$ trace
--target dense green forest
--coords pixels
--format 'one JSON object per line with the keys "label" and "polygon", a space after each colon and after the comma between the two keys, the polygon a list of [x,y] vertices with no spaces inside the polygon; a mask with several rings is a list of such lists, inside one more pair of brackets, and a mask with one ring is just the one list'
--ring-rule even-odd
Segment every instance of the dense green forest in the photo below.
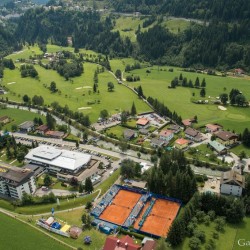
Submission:
{"label": "dense green forest", "polygon": [[73,39],[74,48],[79,48],[83,47],[89,49],[95,50],[104,54],[111,54],[117,56],[129,56],[132,52],[132,46],[129,39],[122,40],[118,32],[111,32],[113,26],[110,18],[108,17],[103,21],[98,13],[89,11],[87,12],[78,12],[66,10],[50,10],[48,11],[42,8],[28,10],[19,20],[15,35],[20,41],[32,44],[37,42],[46,44],[49,40],[54,44],[63,46],[67,46],[67,37],[72,35]]}
{"label": "dense green forest", "polygon": [[[81,48],[91,49],[109,56],[127,57],[130,56],[140,60],[144,60],[158,64],[165,64],[184,67],[208,68],[216,68],[222,71],[238,67],[242,68],[246,71],[250,72],[250,1],[242,0],[218,0],[214,1],[202,0],[198,1],[194,0],[189,1],[185,0],[143,0],[134,1],[128,0],[111,1],[111,3],[118,12],[123,5],[123,11],[129,11],[128,7],[137,10],[146,5],[152,12],[161,14],[148,17],[141,17],[145,19],[144,23],[151,23],[151,28],[142,31],[139,25],[136,34],[136,42],[131,42],[129,38],[121,37],[119,31],[113,31],[115,24],[115,19],[112,15],[103,17],[98,12],[90,11],[83,12],[71,11],[63,8],[58,10],[47,10],[43,8],[30,9],[15,22],[15,26],[9,26],[12,28],[0,28],[0,51],[1,55],[5,55],[15,49],[19,48],[18,43],[23,45],[26,41],[30,44],[38,43],[41,44],[51,43],[63,46],[67,46],[67,37],[71,36],[73,40],[73,45],[76,49]],[[163,24],[165,19],[162,13],[168,13],[172,15],[203,19],[207,21],[204,24],[193,22],[183,31],[175,34],[166,29]]]}
{"label": "dense green forest", "polygon": [[167,14],[175,16],[184,17],[207,20],[216,18],[222,20],[226,21],[239,20],[243,20],[250,17],[250,1],[246,0],[213,0],[215,1],[207,0],[136,0],[138,1],[130,0],[112,0],[108,2],[110,7],[114,8],[117,12],[132,12],[137,11],[143,14]]}

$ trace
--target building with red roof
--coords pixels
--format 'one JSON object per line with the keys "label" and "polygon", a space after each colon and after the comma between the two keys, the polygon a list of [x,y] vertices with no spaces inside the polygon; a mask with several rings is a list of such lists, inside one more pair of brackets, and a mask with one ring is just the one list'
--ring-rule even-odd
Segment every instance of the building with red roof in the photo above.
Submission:
{"label": "building with red roof", "polygon": [[169,141],[174,137],[174,132],[171,130],[162,130],[159,135],[160,135],[160,139],[166,141],[170,142]]}
{"label": "building with red roof", "polygon": [[104,250],[140,250],[141,248],[141,246],[134,243],[133,239],[129,236],[127,235],[120,239],[116,237],[110,236],[107,237],[103,248],[101,249]]}
{"label": "building with red roof", "polygon": [[177,139],[175,142],[175,147],[179,149],[183,149],[187,147],[189,143],[189,142],[190,141],[183,138],[179,138],[181,139]]}
{"label": "building with red roof", "polygon": [[149,125],[149,120],[147,118],[141,117],[143,118],[139,118],[136,123],[137,128],[147,128]]}
{"label": "building with red roof", "polygon": [[206,127],[206,132],[213,133],[223,128],[221,127],[223,126],[221,126],[217,124],[207,124]]}

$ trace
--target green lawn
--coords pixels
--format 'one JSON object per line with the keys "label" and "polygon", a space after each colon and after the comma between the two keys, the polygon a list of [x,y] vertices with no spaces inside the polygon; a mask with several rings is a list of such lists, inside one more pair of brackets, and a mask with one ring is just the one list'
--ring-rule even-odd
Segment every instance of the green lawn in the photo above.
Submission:
{"label": "green lawn", "polygon": [[[243,240],[242,242],[241,240],[238,245],[238,242],[240,239],[244,239],[249,242],[250,240],[250,217],[245,217],[243,221],[237,228],[236,234],[234,242],[233,250],[238,250],[242,249],[247,248],[247,246],[243,247],[239,245],[240,244],[242,244]],[[249,245],[248,243],[248,247],[249,249]]]}
{"label": "green lawn", "polygon": [[246,151],[245,152],[248,157],[250,157],[250,148],[247,147],[242,144],[239,145],[235,147],[230,150],[231,151],[237,155],[239,155],[242,151]]}
{"label": "green lawn", "polygon": [[0,228],[1,242],[1,248],[8,250],[16,249],[21,250],[34,250],[32,249],[50,250],[59,249],[57,250],[69,249],[49,237],[34,229],[29,226],[24,224],[21,222],[7,216],[1,213],[0,214],[0,218],[1,224]]}
{"label": "green lawn", "polygon": [[9,108],[5,109],[0,109],[0,116],[4,116],[6,115],[11,118],[11,122],[3,126],[2,130],[7,129],[8,131],[12,131],[11,130],[12,125],[18,125],[25,121],[30,120],[34,121],[33,120],[36,116],[37,118],[40,117],[45,123],[45,117],[38,114],[33,113],[28,111],[18,109],[14,109]]}
{"label": "green lawn", "polygon": [[[73,78],[73,82],[67,81],[55,71],[51,70],[47,70],[37,65],[35,67],[40,75],[38,80],[30,78],[21,78],[20,75],[19,69],[11,70],[5,69],[4,73],[3,84],[5,87],[9,89],[7,96],[9,100],[22,101],[22,95],[27,94],[31,97],[38,94],[44,97],[45,104],[49,105],[53,102],[56,101],[63,106],[67,104],[72,111],[79,111],[89,115],[92,122],[97,120],[102,109],[107,109],[110,114],[117,113],[117,110],[130,110],[134,101],[138,112],[144,112],[151,109],[130,90],[123,86],[117,83],[113,76],[107,72],[102,73],[98,75],[99,80],[98,87],[99,93],[93,93],[92,89],[93,87],[93,78],[97,65],[92,63],[84,63],[84,72],[82,76]],[[51,81],[55,81],[57,86],[61,93],[52,94],[47,87],[50,85]],[[107,83],[110,81],[114,83],[115,87],[113,92],[108,92],[107,87]],[[48,51],[55,51],[56,47],[60,51],[60,47],[57,47],[51,45]],[[9,56],[9,58],[14,58],[18,55],[14,54]],[[26,52],[19,53],[19,57]],[[16,62],[16,66],[20,66],[20,64]]]}
{"label": "green lawn", "polygon": [[117,138],[120,139],[124,138],[123,134],[125,129],[127,128],[117,125],[119,126],[116,126],[109,128],[106,130],[106,134],[109,135],[111,134],[116,135]]}
{"label": "green lawn", "polygon": [[[235,227],[228,224],[224,227],[224,232],[219,232],[219,239],[216,239],[215,242],[216,246],[216,250],[228,250],[233,249],[235,236],[236,235],[236,231]],[[212,239],[212,233],[215,232],[216,232],[214,223],[210,223],[210,225],[208,226],[203,225],[205,224],[200,224],[197,229],[200,230],[204,231],[206,235],[206,242],[210,239]],[[190,249],[189,244],[190,238],[186,237],[181,245],[175,248],[171,248],[171,249],[180,250],[186,250]],[[204,243],[201,248],[202,250],[205,249],[206,243]]]}
{"label": "green lawn", "polygon": [[204,77],[207,83],[206,92],[206,100],[213,100],[223,92],[225,87],[228,94],[232,88],[236,88],[243,92],[247,99],[250,99],[250,93],[249,91],[250,81],[242,78],[222,77],[196,73],[184,72],[179,68],[172,67],[175,72],[170,72],[167,70],[171,67],[160,67],[154,66],[147,69],[151,70],[151,73],[146,73],[146,68],[135,70],[129,73],[125,73],[125,76],[132,73],[140,76],[141,80],[140,82],[132,83],[125,83],[132,87],[137,87],[141,84],[144,95],[153,97],[164,103],[170,110],[175,111],[185,119],[197,115],[198,119],[198,126],[205,125],[203,124],[216,122],[222,124],[227,129],[231,129],[241,133],[244,129],[244,128],[249,127],[250,117],[250,108],[241,108],[228,106],[226,111],[222,111],[218,109],[218,105],[210,104],[195,104],[191,102],[192,94],[195,93],[195,98],[200,98],[199,89],[179,87],[175,89],[169,89],[168,87],[172,79],[179,76],[181,72],[183,76],[188,78],[186,79],[192,79],[193,83],[198,75],[200,83]]}

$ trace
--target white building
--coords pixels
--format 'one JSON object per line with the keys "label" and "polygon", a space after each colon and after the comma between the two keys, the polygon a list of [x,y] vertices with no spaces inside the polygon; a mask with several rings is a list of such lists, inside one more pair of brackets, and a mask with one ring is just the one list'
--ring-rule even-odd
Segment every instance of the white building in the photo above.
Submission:
{"label": "white building", "polygon": [[83,153],[73,151],[57,149],[53,147],[43,145],[38,147],[31,150],[30,151],[25,157],[25,158],[27,162],[39,165],[46,167],[48,171],[53,173],[55,174],[60,172],[61,173],[65,173],[74,174],[78,172],[83,169],[87,168],[88,164],[89,163],[91,159],[91,155]]}
{"label": "white building", "polygon": [[227,194],[236,196],[240,196],[242,195],[242,191],[245,187],[245,177],[242,175],[238,173],[233,170],[229,170],[231,171],[224,172],[222,173],[220,187],[220,193],[225,194]]}
{"label": "white building", "polygon": [[22,199],[23,193],[32,194],[35,192],[36,188],[34,177],[34,172],[29,169],[25,169],[14,167],[7,168],[5,167],[0,167],[0,194],[16,199]]}

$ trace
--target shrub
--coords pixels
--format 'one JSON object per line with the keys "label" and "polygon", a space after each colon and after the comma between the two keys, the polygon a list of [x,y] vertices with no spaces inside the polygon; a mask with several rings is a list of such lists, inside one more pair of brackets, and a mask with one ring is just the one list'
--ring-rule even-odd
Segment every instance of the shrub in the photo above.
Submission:
{"label": "shrub", "polygon": [[190,239],[189,246],[192,250],[196,250],[200,249],[201,242],[199,238],[193,237]]}

